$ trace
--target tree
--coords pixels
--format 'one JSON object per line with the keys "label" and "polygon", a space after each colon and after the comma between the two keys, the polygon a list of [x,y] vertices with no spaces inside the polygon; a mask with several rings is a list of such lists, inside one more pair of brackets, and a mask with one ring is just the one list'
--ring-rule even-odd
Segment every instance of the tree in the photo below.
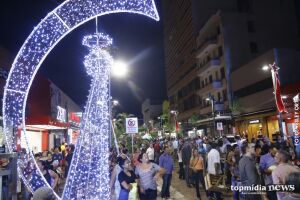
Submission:
{"label": "tree", "polygon": [[170,105],[169,101],[165,100],[163,101],[162,110],[162,115],[160,116],[162,121],[162,126],[164,126],[165,131],[170,131],[174,129],[174,125],[175,124],[171,123],[170,116]]}
{"label": "tree", "polygon": [[116,136],[117,142],[123,144],[128,148],[129,145],[131,145],[131,143],[128,144],[128,137],[130,141],[130,137],[126,134],[126,128],[125,124],[126,122],[126,118],[135,117],[133,114],[122,113],[118,113],[120,114],[117,114],[116,120],[114,120],[114,129]]}
{"label": "tree", "polygon": [[241,114],[242,110],[242,106],[239,98],[238,97],[234,97],[233,100],[231,108],[232,114],[237,115]]}
{"label": "tree", "polygon": [[195,123],[199,120],[199,116],[195,113],[188,119],[188,123],[194,124]]}

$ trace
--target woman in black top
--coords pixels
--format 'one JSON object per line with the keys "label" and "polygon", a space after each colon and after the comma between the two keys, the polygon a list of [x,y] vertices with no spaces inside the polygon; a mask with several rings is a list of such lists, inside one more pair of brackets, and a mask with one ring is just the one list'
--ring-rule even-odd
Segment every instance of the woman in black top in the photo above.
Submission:
{"label": "woman in black top", "polygon": [[119,173],[118,178],[119,181],[121,186],[121,190],[119,196],[119,200],[128,200],[130,189],[131,191],[132,187],[131,183],[135,183],[136,181],[136,177],[135,173],[131,170],[131,163],[129,159],[128,158],[122,159],[121,156],[118,160],[119,165],[123,170]]}

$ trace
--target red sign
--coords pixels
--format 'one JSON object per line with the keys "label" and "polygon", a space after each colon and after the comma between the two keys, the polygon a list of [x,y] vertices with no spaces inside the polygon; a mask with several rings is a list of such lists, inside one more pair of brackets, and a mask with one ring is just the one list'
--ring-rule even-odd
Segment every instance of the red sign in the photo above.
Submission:
{"label": "red sign", "polygon": [[80,123],[81,119],[80,117],[75,114],[77,113],[70,113],[69,116],[69,121],[76,122],[76,123]]}

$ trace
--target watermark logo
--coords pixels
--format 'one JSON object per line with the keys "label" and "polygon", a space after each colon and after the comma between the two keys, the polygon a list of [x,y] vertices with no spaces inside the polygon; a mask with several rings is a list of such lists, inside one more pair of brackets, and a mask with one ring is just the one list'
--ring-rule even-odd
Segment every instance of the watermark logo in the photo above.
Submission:
{"label": "watermark logo", "polygon": [[295,190],[295,186],[293,185],[281,185],[277,184],[279,185],[270,185],[266,186],[260,185],[242,186],[231,186],[231,190],[234,191],[238,191],[244,194],[252,194],[257,193],[255,194],[264,193],[268,191],[285,192],[292,192]]}

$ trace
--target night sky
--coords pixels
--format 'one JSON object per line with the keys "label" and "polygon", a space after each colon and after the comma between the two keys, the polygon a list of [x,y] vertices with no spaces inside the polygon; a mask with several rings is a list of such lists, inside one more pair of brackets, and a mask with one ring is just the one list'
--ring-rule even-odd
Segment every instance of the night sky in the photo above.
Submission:
{"label": "night sky", "polygon": [[[166,98],[165,74],[164,67],[163,34],[163,27],[162,21],[158,22],[143,16],[135,14],[127,14],[123,13],[104,16],[98,18],[98,26],[99,31],[109,34],[113,39],[114,58],[126,61],[129,65],[130,74],[124,79],[111,78],[112,97],[120,101],[120,106],[117,111],[131,113],[141,117],[141,103],[147,98],[157,101],[161,101]],[[88,92],[90,85],[90,77],[88,77],[84,69],[83,62],[84,56],[88,54],[88,50],[81,44],[83,36],[94,33],[95,29],[95,20],[92,20],[76,29],[64,38],[50,53],[42,65],[39,71],[51,80],[66,93],[79,105],[83,107],[87,98]],[[2,0],[0,4],[0,23],[1,27],[0,36],[0,46],[6,47],[14,56],[18,52],[21,46],[33,29],[47,13],[53,10],[58,4],[59,0]],[[160,5],[157,5],[159,10],[160,18]]]}

